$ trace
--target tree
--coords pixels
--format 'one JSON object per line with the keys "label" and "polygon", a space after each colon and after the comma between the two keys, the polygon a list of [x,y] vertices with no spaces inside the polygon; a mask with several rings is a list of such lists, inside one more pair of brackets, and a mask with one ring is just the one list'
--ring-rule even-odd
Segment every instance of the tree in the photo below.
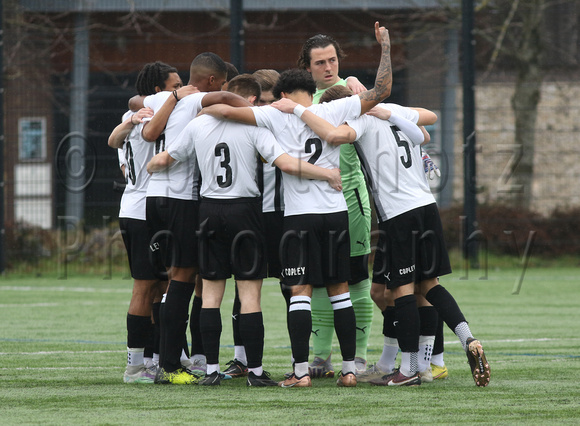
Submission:
{"label": "tree", "polygon": [[480,11],[505,13],[505,18],[499,32],[495,31],[492,38],[489,33],[481,32],[487,40],[494,42],[494,47],[486,74],[490,72],[499,60],[510,61],[516,74],[515,87],[511,102],[515,120],[515,135],[511,158],[506,169],[500,178],[499,197],[516,207],[528,209],[531,205],[532,193],[532,184],[534,175],[535,131],[538,107],[544,73],[542,66],[542,59],[545,43],[543,28],[544,22],[544,13],[547,5],[545,0],[500,0],[484,2]]}

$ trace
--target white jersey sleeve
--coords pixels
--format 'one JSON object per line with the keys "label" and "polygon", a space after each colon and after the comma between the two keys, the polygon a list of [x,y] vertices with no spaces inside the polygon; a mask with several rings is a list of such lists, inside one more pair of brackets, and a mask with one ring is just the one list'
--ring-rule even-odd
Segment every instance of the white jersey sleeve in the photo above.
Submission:
{"label": "white jersey sleeve", "polygon": [[361,115],[361,105],[359,95],[355,95],[321,104],[312,105],[309,109],[317,115],[323,118],[332,124],[336,126],[343,124],[345,121],[357,118]]}
{"label": "white jersey sleeve", "polygon": [[257,128],[254,141],[257,151],[266,162],[271,164],[281,155],[285,153],[285,152],[281,147],[272,133],[272,132],[264,128]]}
{"label": "white jersey sleeve", "polygon": [[399,128],[404,133],[409,137],[409,141],[414,145],[420,145],[424,142],[425,138],[423,133],[417,124],[419,116],[418,112],[409,108],[394,104],[380,104],[380,107],[390,111],[391,115],[388,121]]}

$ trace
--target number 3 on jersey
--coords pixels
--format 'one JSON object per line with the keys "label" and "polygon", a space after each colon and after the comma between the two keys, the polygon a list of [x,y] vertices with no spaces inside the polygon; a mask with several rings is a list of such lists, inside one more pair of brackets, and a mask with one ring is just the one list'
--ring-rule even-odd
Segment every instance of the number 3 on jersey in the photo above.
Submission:
{"label": "number 3 on jersey", "polygon": [[216,181],[220,188],[224,188],[229,187],[232,183],[232,170],[230,166],[230,151],[228,145],[225,143],[220,143],[216,145],[214,153],[216,157],[220,157],[222,160],[219,165],[225,170],[225,178],[223,175],[217,176]]}

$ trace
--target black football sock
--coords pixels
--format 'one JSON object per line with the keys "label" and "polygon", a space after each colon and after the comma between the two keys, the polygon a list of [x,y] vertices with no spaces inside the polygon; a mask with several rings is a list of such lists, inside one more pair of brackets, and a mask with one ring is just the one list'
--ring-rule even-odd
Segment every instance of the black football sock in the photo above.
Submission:
{"label": "black football sock", "polygon": [[161,317],[161,329],[162,339],[165,345],[161,347],[160,364],[167,372],[171,372],[181,368],[181,355],[183,348],[184,337],[186,332],[187,324],[189,303],[194,289],[194,284],[171,280],[167,293]]}
{"label": "black football sock", "polygon": [[152,310],[154,332],[153,353],[159,354],[160,348],[160,316],[161,302],[153,303]]}
{"label": "black football sock", "polygon": [[312,317],[311,312],[310,297],[302,296],[292,296],[290,303],[290,310],[288,314],[288,325],[293,355],[295,364],[308,362],[309,350],[309,343],[312,326]]}
{"label": "black football sock", "polygon": [[212,308],[208,309],[202,308],[200,315],[200,327],[204,350],[208,364],[214,365],[219,363],[219,347],[222,328],[222,324],[220,310],[219,308]]}
{"label": "black football sock", "polygon": [[245,346],[247,359],[247,368],[257,368],[262,366],[263,351],[264,345],[264,328],[262,312],[254,312],[256,313],[239,314],[239,328],[240,334]]}
{"label": "black football sock", "polygon": [[440,316],[438,316],[437,327],[432,355],[436,355],[440,354],[444,352],[444,323]]}
{"label": "black football sock", "polygon": [[148,316],[140,316],[129,314],[127,314],[127,347],[132,348],[145,348],[149,340],[151,322],[151,318]]}
{"label": "black football sock", "polygon": [[241,335],[240,328],[240,314],[241,304],[239,298],[237,283],[235,286],[235,296],[232,311],[232,320],[233,340],[235,346],[243,346],[245,343]]}
{"label": "black football sock", "polygon": [[466,321],[458,305],[452,295],[441,285],[436,285],[425,295],[427,301],[434,306],[440,316],[450,329],[454,331],[458,324]]}
{"label": "black football sock", "polygon": [[397,337],[396,329],[395,324],[396,319],[395,318],[395,306],[387,306],[385,310],[382,313],[384,319],[383,322],[383,335],[390,338],[396,339]]}
{"label": "black football sock", "polygon": [[395,300],[395,313],[397,338],[401,352],[418,352],[419,328],[419,315],[416,303],[416,297],[413,295],[406,295]]}
{"label": "black football sock", "polygon": [[401,363],[400,370],[403,375],[410,376],[416,374],[418,370],[418,361],[419,339],[420,326],[419,313],[417,308],[415,295],[407,295],[395,299],[395,311],[397,338],[399,346],[401,350]]}
{"label": "black football sock", "polygon": [[[334,319],[334,326],[341,350],[343,361],[352,361],[355,359],[356,351],[356,319],[354,309],[350,300],[349,293],[331,297],[330,300],[333,307]],[[338,304],[343,304],[346,306],[342,308],[334,308]],[[341,297],[341,301],[335,300]]]}
{"label": "black football sock", "polygon": [[420,372],[424,371],[428,369],[430,365],[438,321],[438,317],[436,309],[432,306],[418,307],[420,322],[419,354],[418,363]]}
{"label": "black football sock", "polygon": [[203,343],[201,335],[200,326],[200,317],[202,302],[202,298],[194,295],[193,300],[189,324],[191,337],[191,344],[192,348],[191,351],[192,355],[204,354]]}

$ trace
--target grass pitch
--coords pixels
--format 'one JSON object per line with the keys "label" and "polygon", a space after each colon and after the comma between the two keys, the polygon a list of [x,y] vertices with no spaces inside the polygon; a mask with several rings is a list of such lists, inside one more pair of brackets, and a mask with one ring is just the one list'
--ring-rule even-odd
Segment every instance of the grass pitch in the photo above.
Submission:
{"label": "grass pitch", "polygon": [[[384,388],[361,384],[356,388],[336,388],[335,379],[316,379],[312,389],[247,388],[243,379],[226,380],[219,388],[189,386],[127,385],[122,382],[126,353],[125,318],[133,282],[121,277],[78,276],[65,278],[0,278],[0,424],[229,424],[381,424],[442,423],[535,424],[558,423],[577,424],[580,411],[580,324],[580,292],[577,269],[571,268],[527,269],[518,294],[514,294],[523,271],[516,269],[489,270],[485,279],[481,271],[457,272],[441,281],[458,301],[476,337],[482,341],[491,367],[491,384],[486,388],[477,388],[472,380],[465,354],[451,330],[446,330],[445,358],[450,374],[450,379],[412,388]],[[290,351],[285,322],[284,304],[276,281],[266,281],[263,290],[263,306],[266,329],[264,367],[278,380],[290,369]],[[221,359],[222,369],[233,356],[230,316],[233,288],[229,284],[222,308],[223,325]],[[370,363],[377,361],[382,347],[382,317],[376,308],[368,355]],[[339,351],[335,338],[334,361],[336,372],[340,369]]]}

